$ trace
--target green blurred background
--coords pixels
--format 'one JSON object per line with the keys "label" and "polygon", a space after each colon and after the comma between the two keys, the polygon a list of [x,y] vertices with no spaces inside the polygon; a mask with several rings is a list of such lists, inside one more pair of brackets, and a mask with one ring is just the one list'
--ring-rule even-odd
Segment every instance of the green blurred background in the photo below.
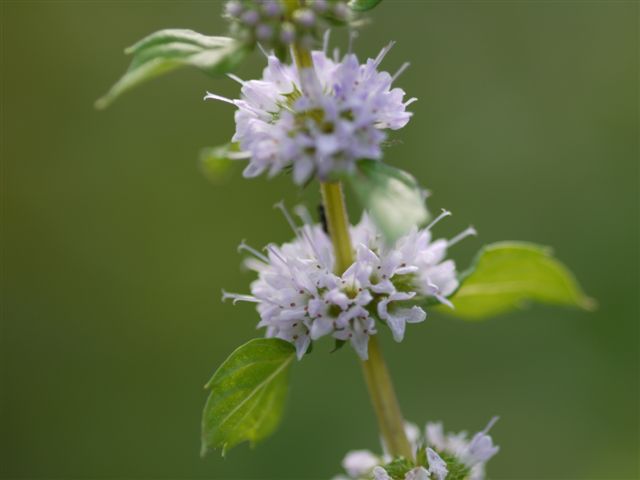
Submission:
{"label": "green blurred background", "polygon": [[[104,112],[95,112],[93,103],[127,67],[121,49],[150,32],[167,27],[187,27],[211,34],[224,34],[219,1],[2,1],[2,346],[0,474],[4,478],[136,478],[325,479],[338,471],[343,453],[352,448],[378,448],[375,423],[354,353],[348,348],[330,356],[328,342],[295,367],[286,416],[278,433],[253,450],[243,445],[226,457],[199,458],[199,424],[206,379],[236,346],[259,334],[252,306],[221,304],[219,290],[246,291],[252,276],[240,270],[236,245],[245,237],[255,246],[288,239],[292,234],[272,204],[278,201],[318,203],[315,186],[297,192],[288,178],[243,180],[238,169],[228,183],[213,185],[200,173],[196,159],[199,147],[225,143],[234,132],[231,106],[201,101],[206,89],[234,97],[238,86],[228,78],[210,79],[194,71],[176,73],[131,93]],[[476,324],[433,316],[424,324],[411,326],[404,344],[383,343],[406,417],[418,423],[441,418],[450,429],[480,429],[495,413],[502,416],[492,433],[503,449],[489,466],[492,479],[638,479],[639,376],[638,281],[638,2],[530,2],[386,1],[372,14],[373,24],[362,31],[355,48],[362,56],[373,55],[391,38],[399,42],[383,64],[392,73],[407,59],[413,64],[397,83],[420,101],[411,107],[416,116],[387,151],[387,162],[412,171],[433,193],[429,207],[451,209],[455,216],[438,226],[439,235],[451,235],[472,222],[482,234],[457,246],[452,255],[465,267],[481,244],[503,239],[523,239],[551,245],[601,305],[596,313],[537,307]],[[245,79],[256,75],[264,62],[257,53],[238,72]]]}

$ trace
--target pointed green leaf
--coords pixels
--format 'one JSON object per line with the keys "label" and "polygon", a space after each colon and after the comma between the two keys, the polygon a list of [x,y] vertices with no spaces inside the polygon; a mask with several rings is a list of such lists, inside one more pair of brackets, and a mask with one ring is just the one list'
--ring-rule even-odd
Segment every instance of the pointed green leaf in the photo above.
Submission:
{"label": "pointed green leaf", "polygon": [[130,89],[146,81],[184,66],[193,66],[209,74],[218,74],[228,72],[238,64],[246,54],[249,48],[232,38],[222,37],[206,36],[190,30],[178,29],[169,29],[153,33],[125,50],[125,53],[133,55],[132,61],[127,71],[113,87],[101,98],[96,103],[96,108],[102,109],[107,107],[119,96]]}
{"label": "pointed green leaf", "polygon": [[201,149],[199,157],[199,162],[203,172],[210,181],[217,184],[222,183],[229,178],[234,163],[237,163],[237,156],[240,151],[239,145],[235,142],[215,147],[208,147]]}
{"label": "pointed green leaf", "polygon": [[518,308],[530,302],[578,307],[585,309],[592,309],[596,303],[584,294],[572,273],[559,261],[552,256],[550,249],[535,244],[520,242],[499,242],[485,247],[480,251],[472,267],[465,273],[460,287],[450,298],[455,306],[455,310],[441,309],[453,315],[468,319],[479,319]]}
{"label": "pointed green leaf", "polygon": [[423,224],[428,221],[429,215],[425,205],[424,194],[414,177],[408,173],[385,164],[379,161],[369,160],[360,160],[356,172],[346,178],[364,209],[368,211],[373,219],[390,243],[406,233],[414,226]]}
{"label": "pointed green leaf", "polygon": [[210,448],[221,448],[223,457],[227,451],[241,442],[248,441],[253,445],[271,434],[277,427],[281,420],[288,388],[289,368],[295,357],[295,348],[289,343],[279,339],[253,339],[235,350],[218,369],[205,387],[210,393],[203,412],[202,425],[202,455]]}
{"label": "pointed green leaf", "polygon": [[382,0],[352,0],[348,3],[352,10],[359,11],[366,11],[372,9],[378,5]]}

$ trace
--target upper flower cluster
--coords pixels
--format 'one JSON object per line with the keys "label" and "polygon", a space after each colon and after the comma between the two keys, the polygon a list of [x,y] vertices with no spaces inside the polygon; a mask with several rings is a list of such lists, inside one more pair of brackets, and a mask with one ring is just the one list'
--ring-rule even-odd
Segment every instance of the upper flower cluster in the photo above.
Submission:
{"label": "upper flower cluster", "polygon": [[230,21],[232,33],[235,37],[248,43],[260,43],[266,47],[278,50],[286,48],[295,41],[310,49],[330,25],[338,25],[347,23],[351,17],[351,10],[348,6],[348,2],[343,0],[307,0],[292,11],[287,11],[279,0],[231,0],[226,3],[224,16]]}
{"label": "upper flower cluster", "polygon": [[240,99],[232,100],[210,93],[204,98],[226,101],[238,107],[235,117],[237,130],[232,140],[238,142],[245,158],[249,158],[249,164],[244,171],[244,177],[254,177],[266,172],[270,177],[287,168],[292,168],[295,183],[303,184],[315,174],[322,180],[330,178],[336,172],[353,171],[357,159],[382,159],[381,143],[386,139],[385,129],[397,130],[406,125],[412,115],[405,108],[416,99],[404,100],[405,92],[391,84],[408,64],[406,64],[394,75],[377,69],[391,47],[390,43],[378,56],[361,64],[354,54],[331,58],[323,51],[312,51],[313,69],[298,69],[293,65],[284,64],[274,55],[268,55],[268,63],[260,80],[243,81],[232,75],[242,86]]}
{"label": "upper flower cluster", "polygon": [[406,432],[413,449],[415,461],[409,461],[405,459],[393,459],[388,453],[378,456],[367,450],[358,450],[349,452],[341,463],[348,476],[339,475],[334,480],[445,480],[485,480],[485,465],[499,450],[488,433],[498,418],[494,417],[483,431],[476,433],[470,440],[466,432],[444,434],[442,423],[427,423],[424,434],[414,424],[406,423]]}
{"label": "upper flower cluster", "polygon": [[390,247],[385,244],[380,233],[366,214],[350,231],[356,255],[353,263],[342,275],[334,272],[335,258],[330,238],[320,225],[312,225],[308,214],[303,208],[296,209],[305,223],[302,227],[296,226],[287,211],[280,205],[297,235],[294,240],[281,246],[268,245],[266,255],[242,243],[240,249],[250,251],[254,256],[246,261],[247,266],[258,273],[258,279],[251,284],[251,295],[243,295],[224,293],[224,298],[256,303],[261,320],[258,326],[267,328],[266,335],[290,341],[296,346],[298,358],[303,356],[312,341],[327,335],[342,341],[349,341],[361,358],[368,359],[368,337],[377,333],[375,318],[379,319],[389,327],[396,341],[401,341],[404,336],[406,323],[422,322],[427,315],[423,307],[430,300],[450,305],[447,297],[459,287],[454,261],[445,259],[447,248],[466,236],[475,233],[471,228],[450,240],[440,239],[433,241],[430,229],[436,221],[450,213],[446,211],[424,230],[415,228]]}

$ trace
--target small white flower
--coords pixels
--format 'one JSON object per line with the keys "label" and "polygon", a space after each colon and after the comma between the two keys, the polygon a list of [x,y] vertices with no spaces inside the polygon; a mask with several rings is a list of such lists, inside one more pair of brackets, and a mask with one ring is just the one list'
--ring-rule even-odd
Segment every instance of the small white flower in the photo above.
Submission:
{"label": "small white flower", "polygon": [[423,467],[416,467],[410,471],[405,474],[405,480],[430,480],[431,476],[429,471]]}
{"label": "small white flower", "polygon": [[493,440],[488,434],[488,432],[499,418],[494,417],[484,430],[475,434],[465,449],[461,452],[460,456],[464,463],[471,467],[472,467],[478,464],[484,464],[499,451],[499,447],[493,444]]}
{"label": "small white flower", "polygon": [[[369,336],[377,334],[376,317],[389,327],[396,341],[403,341],[406,323],[417,323],[425,320],[426,313],[420,304],[431,298],[450,305],[445,295],[452,293],[458,285],[453,262],[444,259],[448,242],[444,240],[431,241],[430,226],[421,230],[416,229],[400,239],[394,246],[387,246],[373,223],[365,213],[360,223],[351,228],[351,235],[358,252],[354,262],[341,276],[334,273],[335,259],[331,241],[320,225],[297,226],[283,205],[278,204],[297,236],[294,240],[281,246],[268,245],[264,254],[242,243],[239,248],[254,255],[245,262],[247,266],[258,273],[258,279],[251,284],[251,295],[244,295],[224,293],[223,298],[256,303],[261,319],[257,327],[266,327],[266,336],[280,338],[295,344],[298,358],[302,358],[312,341],[327,336],[350,343],[362,359],[367,360]],[[308,221],[309,213],[301,212],[302,221]]]}
{"label": "small white flower", "polygon": [[485,465],[489,459],[493,457],[499,451],[499,447],[494,444],[492,438],[487,434],[499,417],[494,417],[483,431],[477,433],[469,440],[466,432],[462,432],[455,434],[450,433],[445,435],[441,423],[428,423],[425,432],[425,437],[427,444],[441,452],[444,452],[454,456],[462,463],[470,468],[470,480],[483,480],[485,477]]}
{"label": "small white flower", "polygon": [[368,450],[356,450],[348,453],[345,457],[342,463],[342,466],[349,476],[356,478],[370,473],[380,462],[380,458],[376,456]]}
{"label": "small white flower", "polygon": [[[269,55],[261,80],[244,81],[232,75],[242,86],[240,99],[232,100],[209,93],[204,98],[220,100],[233,104],[238,108],[235,117],[237,129],[232,141],[238,142],[245,156],[249,156],[249,163],[244,172],[244,177],[254,177],[264,173],[273,176],[291,166],[295,184],[304,184],[314,175],[324,181],[336,172],[353,171],[356,161],[364,158],[380,160],[382,156],[381,144],[386,138],[385,130],[396,130],[406,126],[412,114],[405,109],[414,99],[404,101],[404,90],[390,86],[396,77],[377,69],[390,48],[390,43],[376,58],[360,64],[355,54],[348,54],[341,58],[329,58],[324,51],[312,51],[313,69],[303,69],[301,74],[295,65],[283,64],[275,55]],[[301,21],[308,21],[314,14],[310,9],[300,12]]]}
{"label": "small white flower", "polygon": [[435,480],[445,480],[448,474],[447,463],[431,448],[427,448],[426,450],[428,465],[429,463],[429,472]]}
{"label": "small white flower", "polygon": [[376,480],[393,480],[391,476],[389,475],[385,469],[379,466],[378,466],[374,468],[373,473],[373,479]]}

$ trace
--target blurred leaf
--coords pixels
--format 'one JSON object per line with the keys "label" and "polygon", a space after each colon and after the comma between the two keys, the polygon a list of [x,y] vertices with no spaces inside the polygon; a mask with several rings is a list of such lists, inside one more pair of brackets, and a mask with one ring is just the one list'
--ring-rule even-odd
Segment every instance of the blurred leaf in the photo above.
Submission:
{"label": "blurred leaf", "polygon": [[211,391],[203,412],[202,427],[202,455],[210,448],[222,448],[222,456],[231,448],[244,441],[250,441],[252,445],[270,435],[277,427],[281,420],[288,387],[289,368],[295,356],[295,348],[288,342],[273,338],[267,339],[263,338],[252,340],[235,350],[218,369],[205,387]]}
{"label": "blurred leaf", "polygon": [[372,9],[378,5],[382,0],[352,0],[348,3],[352,10],[359,11],[366,11]]}
{"label": "blurred leaf", "polygon": [[413,226],[425,223],[430,217],[425,205],[424,194],[414,177],[408,173],[385,164],[379,161],[369,160],[360,160],[358,164],[357,171],[346,178],[364,209],[368,211],[373,219],[385,236],[388,242],[392,242],[409,231]]}
{"label": "blurred leaf", "polygon": [[184,66],[194,66],[211,75],[228,72],[233,68],[243,59],[247,52],[247,46],[231,38],[206,36],[190,30],[178,29],[169,29],[156,32],[152,34],[125,50],[125,54],[132,54],[133,58],[128,70],[106,94],[96,102],[96,108],[102,109],[107,107],[119,96],[130,89],[146,81]]}
{"label": "blurred leaf", "polygon": [[234,159],[234,154],[237,155],[240,150],[239,145],[235,142],[215,147],[206,147],[201,150],[199,156],[199,162],[203,172],[208,179],[214,183],[222,183],[229,178],[233,165],[237,163],[237,159]]}
{"label": "blurred leaf", "polygon": [[451,298],[456,310],[442,309],[454,315],[468,319],[479,319],[518,308],[529,302],[534,301],[547,304],[573,306],[591,310],[595,306],[595,302],[584,294],[573,275],[565,266],[551,255],[550,249],[533,244],[521,242],[499,242],[485,247],[480,251],[472,267],[464,273],[461,286]]}

